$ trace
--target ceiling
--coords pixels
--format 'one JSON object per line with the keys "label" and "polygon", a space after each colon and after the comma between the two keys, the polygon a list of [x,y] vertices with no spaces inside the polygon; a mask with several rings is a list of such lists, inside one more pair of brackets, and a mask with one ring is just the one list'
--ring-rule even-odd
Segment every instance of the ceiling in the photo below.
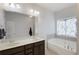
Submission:
{"label": "ceiling", "polygon": [[36,4],[42,7],[52,11],[53,12],[55,12],[61,10],[65,8],[70,7],[75,5],[75,3],[38,3]]}

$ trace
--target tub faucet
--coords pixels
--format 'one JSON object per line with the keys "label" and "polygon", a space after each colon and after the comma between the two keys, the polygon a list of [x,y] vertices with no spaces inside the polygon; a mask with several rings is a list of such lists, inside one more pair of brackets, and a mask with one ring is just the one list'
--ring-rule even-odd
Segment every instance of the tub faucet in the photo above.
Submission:
{"label": "tub faucet", "polygon": [[67,47],[68,50],[70,48],[68,44]]}

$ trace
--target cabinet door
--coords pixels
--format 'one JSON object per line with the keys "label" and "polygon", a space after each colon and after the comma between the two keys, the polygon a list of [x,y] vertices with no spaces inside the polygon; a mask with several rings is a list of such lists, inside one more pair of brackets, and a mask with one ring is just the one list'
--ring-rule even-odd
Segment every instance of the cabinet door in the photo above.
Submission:
{"label": "cabinet door", "polygon": [[24,55],[24,51],[20,51],[22,52],[18,52],[14,54],[11,55]]}
{"label": "cabinet door", "polygon": [[33,55],[33,53],[29,53],[26,55]]}
{"label": "cabinet door", "polygon": [[25,49],[25,54],[27,55],[31,55],[29,54],[33,55],[33,49],[31,48],[26,50]]}
{"label": "cabinet door", "polygon": [[31,55],[29,54],[33,55],[33,44],[27,44],[29,45],[25,45],[25,55]]}
{"label": "cabinet door", "polygon": [[45,53],[45,48],[44,44],[45,46],[44,41],[39,41],[41,42],[36,42],[34,45],[34,55],[44,55]]}
{"label": "cabinet door", "polygon": [[34,47],[34,55],[44,55],[45,54],[44,49],[44,47],[40,45],[36,47]]}
{"label": "cabinet door", "polygon": [[38,45],[40,46],[34,47],[34,55],[44,55],[45,53],[45,51],[43,45]]}
{"label": "cabinet door", "polygon": [[39,48],[39,55],[44,55],[45,53],[45,49],[44,45],[40,45]]}
{"label": "cabinet door", "polygon": [[39,47],[34,47],[34,55],[39,55]]}
{"label": "cabinet door", "polygon": [[17,53],[21,51],[24,51],[24,46],[19,46],[21,47],[17,47],[5,50],[1,51],[0,52],[1,55],[12,55]]}
{"label": "cabinet door", "polygon": [[27,44],[29,45],[25,45],[25,49],[28,49],[33,48],[33,44]]}

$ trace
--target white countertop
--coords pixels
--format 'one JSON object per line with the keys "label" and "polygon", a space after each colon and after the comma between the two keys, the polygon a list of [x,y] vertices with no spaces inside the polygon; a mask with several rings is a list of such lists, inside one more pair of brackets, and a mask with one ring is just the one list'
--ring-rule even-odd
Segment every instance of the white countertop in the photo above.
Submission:
{"label": "white countertop", "polygon": [[37,37],[28,37],[30,38],[25,37],[21,37],[19,38],[7,39],[0,41],[0,51],[12,48],[17,47],[22,45],[26,45],[32,43],[44,40],[44,39]]}

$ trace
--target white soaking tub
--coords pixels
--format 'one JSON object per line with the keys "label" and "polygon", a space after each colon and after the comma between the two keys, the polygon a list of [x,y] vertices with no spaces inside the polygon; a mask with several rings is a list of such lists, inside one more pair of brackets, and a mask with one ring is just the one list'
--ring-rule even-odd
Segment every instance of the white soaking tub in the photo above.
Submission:
{"label": "white soaking tub", "polygon": [[72,55],[76,54],[76,41],[72,41],[63,39],[55,38],[51,38],[53,39],[49,39],[48,42],[48,49],[49,49],[55,52],[60,55]]}

